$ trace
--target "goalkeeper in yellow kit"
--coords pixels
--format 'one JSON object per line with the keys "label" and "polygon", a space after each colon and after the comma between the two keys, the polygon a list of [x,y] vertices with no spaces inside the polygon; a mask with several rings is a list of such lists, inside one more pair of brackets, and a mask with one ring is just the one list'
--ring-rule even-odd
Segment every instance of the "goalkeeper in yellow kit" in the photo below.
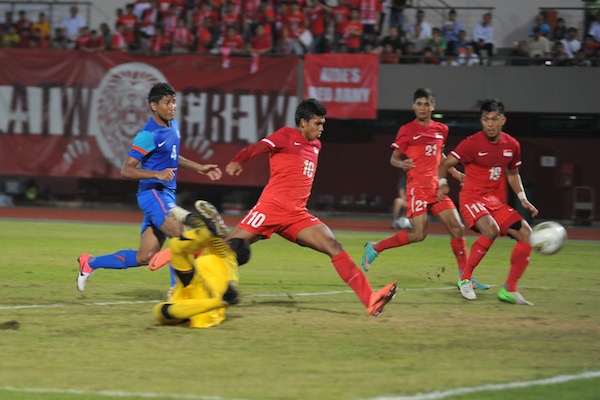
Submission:
{"label": "goalkeeper in yellow kit", "polygon": [[154,306],[153,313],[158,322],[165,325],[183,325],[196,328],[205,328],[220,324],[225,318],[226,307],[239,303],[237,285],[239,280],[238,266],[245,264],[249,259],[250,253],[248,241],[236,239],[225,242],[223,238],[227,228],[215,208],[208,202],[200,201],[195,204],[199,212],[191,213],[179,207],[171,210],[172,215],[193,229],[185,231],[179,238],[170,238],[171,264],[176,274],[176,284],[169,299]]}

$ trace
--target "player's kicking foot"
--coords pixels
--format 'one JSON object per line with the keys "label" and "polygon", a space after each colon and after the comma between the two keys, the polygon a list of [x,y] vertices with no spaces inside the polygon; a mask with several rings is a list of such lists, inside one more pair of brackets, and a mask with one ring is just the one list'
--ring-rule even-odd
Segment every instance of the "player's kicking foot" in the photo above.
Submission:
{"label": "player's kicking foot", "polygon": [[368,313],[374,316],[378,316],[382,313],[384,308],[387,303],[393,299],[396,293],[397,288],[396,281],[394,281],[378,291],[373,293],[371,296],[369,305],[367,308]]}
{"label": "player's kicking foot", "polygon": [[215,236],[223,238],[227,235],[228,231],[228,227],[223,220],[215,206],[208,202],[203,200],[199,200],[195,202],[195,207],[198,212],[205,218],[203,219],[209,220],[213,223],[215,231]]}
{"label": "player's kicking foot", "polygon": [[239,293],[237,289],[235,284],[232,282],[228,282],[228,286],[222,297],[224,303],[230,305],[234,305],[239,303],[240,301]]}
{"label": "player's kicking foot", "polygon": [[497,296],[499,300],[505,302],[513,304],[526,305],[533,306],[533,303],[528,301],[517,291],[511,292],[507,291],[503,286],[499,291]]}
{"label": "player's kicking foot", "polygon": [[165,266],[170,262],[172,257],[170,247],[166,247],[155,254],[150,260],[148,264],[149,270],[153,271],[157,270]]}
{"label": "player's kicking foot", "polygon": [[464,298],[468,300],[474,300],[476,299],[476,295],[474,291],[472,281],[468,279],[460,280],[460,278],[457,282],[458,289],[459,289],[462,296]]}
{"label": "player's kicking foot", "polygon": [[374,242],[369,242],[364,245],[365,251],[362,258],[362,266],[365,271],[369,271],[371,265],[378,256],[379,254],[373,247]]}
{"label": "player's kicking foot", "polygon": [[179,206],[176,206],[171,208],[169,212],[176,220],[193,229],[206,227],[214,236],[220,237],[224,237],[224,229],[219,225],[223,222],[215,208],[216,215],[211,213],[197,211],[191,212]]}
{"label": "player's kicking foot", "polygon": [[474,277],[472,277],[471,282],[472,280],[473,289],[478,290],[486,290],[490,289],[490,285],[485,284],[481,283]]}
{"label": "player's kicking foot", "polygon": [[77,260],[79,264],[79,271],[77,279],[77,287],[78,291],[83,292],[85,289],[86,282],[89,277],[93,274],[94,270],[90,267],[88,262],[92,255],[88,254],[81,254]]}

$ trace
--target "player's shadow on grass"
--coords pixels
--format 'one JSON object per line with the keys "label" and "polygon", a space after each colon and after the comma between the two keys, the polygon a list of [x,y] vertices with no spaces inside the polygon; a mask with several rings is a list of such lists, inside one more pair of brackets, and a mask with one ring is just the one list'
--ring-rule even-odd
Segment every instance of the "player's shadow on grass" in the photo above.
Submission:
{"label": "player's shadow on grass", "polygon": [[336,314],[347,315],[353,314],[352,312],[342,311],[334,309],[336,303],[332,303],[332,308],[312,307],[308,306],[313,303],[297,301],[294,297],[289,297],[285,300],[273,300],[259,301],[252,299],[244,300],[236,307],[245,308],[258,307],[262,306],[279,307],[286,309],[290,312],[315,311],[319,311]]}
{"label": "player's shadow on grass", "polygon": [[156,300],[158,301],[166,299],[166,291],[163,291],[151,289],[136,289],[138,290],[133,290],[125,292],[121,292],[115,293],[117,295],[130,298],[141,301],[149,301]]}

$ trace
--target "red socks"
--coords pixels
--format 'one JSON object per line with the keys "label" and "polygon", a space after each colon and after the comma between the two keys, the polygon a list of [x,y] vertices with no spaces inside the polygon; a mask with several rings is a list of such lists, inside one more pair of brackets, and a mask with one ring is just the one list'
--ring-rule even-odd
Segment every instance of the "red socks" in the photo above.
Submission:
{"label": "red socks", "polygon": [[469,256],[461,277],[460,279],[463,280],[467,279],[471,280],[474,268],[478,265],[489,249],[494,241],[486,237],[487,236],[480,235],[473,244],[470,250]]}
{"label": "red socks", "polygon": [[358,269],[356,265],[347,252],[344,251],[330,259],[339,275],[347,285],[351,287],[365,306],[368,307],[370,302],[370,298],[373,291],[363,272]]}
{"label": "red socks", "polygon": [[408,234],[406,230],[404,230],[389,238],[383,240],[373,245],[374,250],[379,253],[385,250],[406,245],[410,243],[408,238]]}
{"label": "red socks", "polygon": [[514,247],[511,256],[511,265],[506,284],[506,290],[510,292],[517,291],[517,283],[520,278],[529,264],[532,247],[529,243],[523,242],[517,242]]}
{"label": "red socks", "polygon": [[452,238],[450,242],[451,243],[451,247],[457,261],[459,273],[462,273],[466,266],[468,257],[467,256],[466,242],[464,238]]}

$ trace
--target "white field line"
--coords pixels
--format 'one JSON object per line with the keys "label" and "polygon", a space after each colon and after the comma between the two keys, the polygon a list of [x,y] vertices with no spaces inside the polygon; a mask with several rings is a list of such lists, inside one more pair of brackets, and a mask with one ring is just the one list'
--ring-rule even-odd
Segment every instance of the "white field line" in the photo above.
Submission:
{"label": "white field line", "polygon": [[[600,371],[592,371],[574,375],[561,375],[550,378],[532,381],[513,382],[502,384],[490,384],[474,387],[469,387],[459,388],[443,391],[438,391],[427,393],[421,393],[411,396],[389,397],[378,397],[370,400],[437,400],[459,395],[483,392],[496,391],[500,391],[538,386],[545,386],[579,380],[588,379],[600,378]],[[103,390],[101,391],[89,391],[77,389],[41,388],[18,388],[10,386],[0,386],[0,391],[46,394],[58,394],[81,395],[85,396],[92,395],[114,398],[121,398],[132,397],[153,399],[156,398],[161,398],[177,400],[238,400],[240,399],[226,398],[215,396],[211,396],[191,394],[165,394],[146,392],[134,392]]]}
{"label": "white field line", "polygon": [[[39,308],[58,308],[70,306],[109,306],[128,305],[158,303],[162,300],[155,300],[125,301],[104,302],[82,303],[65,303],[43,304],[12,305],[0,306],[0,310],[38,309]],[[261,294],[243,295],[243,298],[276,298],[281,297],[286,298],[301,297],[322,296],[353,293],[351,290],[342,290],[340,291],[312,292],[298,293],[283,293]],[[398,292],[419,291],[438,291],[457,290],[456,286],[447,286],[443,287],[423,288],[398,288]],[[525,286],[522,288],[542,290],[559,290],[558,288],[550,287],[541,287]],[[572,290],[585,291],[600,292],[600,288],[576,288]],[[498,285],[489,285],[493,287]]]}
{"label": "white field line", "polygon": [[427,393],[422,393],[411,396],[387,397],[378,397],[370,400],[433,400],[442,399],[454,396],[480,392],[497,391],[502,391],[511,389],[526,388],[537,386],[544,386],[568,382],[578,380],[600,378],[600,371],[592,371],[574,375],[561,375],[550,378],[531,381],[513,382],[502,384],[490,384],[474,387],[469,387],[459,388],[443,391],[438,391]]}
{"label": "white field line", "polygon": [[242,399],[226,398],[218,396],[214,396],[190,394],[166,394],[146,392],[133,392],[106,390],[94,391],[75,389],[45,388],[18,388],[10,386],[0,386],[0,392],[4,391],[26,393],[49,394],[59,394],[80,395],[87,396],[92,395],[113,398],[135,398],[162,399],[185,400],[240,400]]}

